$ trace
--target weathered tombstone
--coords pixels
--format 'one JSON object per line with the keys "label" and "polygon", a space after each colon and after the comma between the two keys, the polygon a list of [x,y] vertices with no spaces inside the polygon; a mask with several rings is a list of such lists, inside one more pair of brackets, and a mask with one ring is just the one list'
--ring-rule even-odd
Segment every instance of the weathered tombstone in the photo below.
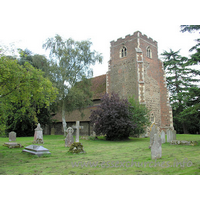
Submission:
{"label": "weathered tombstone", "polygon": [[55,128],[51,128],[51,135],[55,135]]}
{"label": "weathered tombstone", "polygon": [[45,154],[49,154],[50,155],[51,154],[48,149],[47,149],[42,146],[34,145],[30,145],[26,147],[25,148],[22,152],[26,152],[34,155],[40,156]]}
{"label": "weathered tombstone", "polygon": [[161,143],[165,143],[165,133],[162,129],[161,134]]}
{"label": "weathered tombstone", "polygon": [[84,128],[82,127],[84,126],[80,126],[80,121],[76,121],[76,126],[72,126],[75,130],[76,128],[76,142],[79,142],[79,130]]}
{"label": "weathered tombstone", "polygon": [[152,159],[157,159],[161,158],[162,154],[161,139],[157,133],[155,134],[154,135],[154,139],[153,144],[151,148],[151,155]]}
{"label": "weathered tombstone", "polygon": [[157,128],[154,122],[151,126],[150,131],[150,144],[149,148],[151,148],[153,144],[154,138],[154,134],[157,133]]}
{"label": "weathered tombstone", "polygon": [[23,147],[20,143],[14,142],[6,142],[6,144],[5,142],[3,146],[5,146],[11,149],[12,148],[19,148]]}
{"label": "weathered tombstone", "polygon": [[173,138],[172,137],[173,134],[171,129],[168,129],[167,132],[167,142],[171,142]]}
{"label": "weathered tombstone", "polygon": [[67,128],[66,132],[68,133],[65,139],[65,147],[70,147],[74,142],[73,133],[74,131],[72,127],[68,127],[70,128]]}
{"label": "weathered tombstone", "polygon": [[36,130],[35,128],[34,138],[34,142],[33,143],[41,144],[45,143],[43,141],[43,130],[40,126],[40,123],[38,123]]}
{"label": "weathered tombstone", "polygon": [[176,130],[173,130],[172,133],[172,140],[176,140]]}
{"label": "weathered tombstone", "polygon": [[9,133],[9,142],[14,141],[16,141],[16,132],[13,131]]}

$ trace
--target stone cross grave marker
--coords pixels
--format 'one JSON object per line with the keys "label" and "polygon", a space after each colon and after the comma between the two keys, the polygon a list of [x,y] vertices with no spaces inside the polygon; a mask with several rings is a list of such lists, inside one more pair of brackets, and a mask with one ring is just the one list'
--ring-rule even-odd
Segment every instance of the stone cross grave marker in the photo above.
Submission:
{"label": "stone cross grave marker", "polygon": [[73,135],[74,131],[72,127],[68,127],[66,131],[68,133],[65,139],[65,147],[70,147],[74,142],[74,140]]}
{"label": "stone cross grave marker", "polygon": [[162,152],[161,139],[157,133],[154,134],[154,139],[153,144],[151,148],[151,155],[152,159],[157,159],[161,158],[162,154]]}
{"label": "stone cross grave marker", "polygon": [[165,133],[162,129],[161,134],[161,143],[165,143]]}
{"label": "stone cross grave marker", "polygon": [[16,132],[13,131],[9,133],[9,142],[14,141],[16,141]]}
{"label": "stone cross grave marker", "polygon": [[82,127],[84,126],[80,126],[80,121],[76,121],[76,126],[72,126],[75,130],[76,128],[76,142],[79,142],[79,130],[84,128]]}
{"label": "stone cross grave marker", "polygon": [[43,141],[43,130],[40,126],[40,123],[38,123],[36,130],[35,128],[34,138],[34,142],[33,143],[41,144],[45,143]]}
{"label": "stone cross grave marker", "polygon": [[173,134],[171,129],[168,129],[167,132],[167,142],[171,142],[173,139]]}

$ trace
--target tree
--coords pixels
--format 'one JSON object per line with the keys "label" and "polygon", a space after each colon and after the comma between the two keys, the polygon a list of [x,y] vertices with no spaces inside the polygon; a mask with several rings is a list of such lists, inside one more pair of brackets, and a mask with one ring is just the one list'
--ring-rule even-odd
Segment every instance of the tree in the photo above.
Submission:
{"label": "tree", "polygon": [[179,117],[179,121],[183,121],[187,126],[190,133],[195,133],[199,132],[200,134],[200,88],[196,87],[191,87],[193,88],[190,88],[188,93],[186,97],[186,103],[183,111],[179,114],[178,119]]}
{"label": "tree", "polygon": [[132,117],[132,119],[135,124],[137,124],[136,128],[134,130],[134,134],[138,134],[137,135],[145,133],[146,129],[150,124],[150,116],[149,111],[145,105],[141,104],[137,101],[135,100],[134,96],[133,96],[128,99],[128,100],[131,105],[130,109],[131,109],[133,119]]}
{"label": "tree", "polygon": [[132,118],[132,114],[130,108],[130,104],[127,99],[120,99],[118,94],[112,93],[110,97],[109,97],[108,93],[104,95],[101,100],[101,104],[98,106],[96,110],[93,110],[90,117],[91,123],[95,124],[94,127],[94,131],[95,131],[97,135],[102,134],[106,135],[106,140],[120,140],[127,139],[136,126],[137,125],[133,124]]}
{"label": "tree", "polygon": [[[200,60],[200,38],[196,39],[197,44],[194,46],[188,51],[193,52],[195,52],[190,56],[189,60],[188,58],[187,66],[191,65],[195,65],[199,64]],[[200,25],[181,25],[181,32],[183,32],[183,33],[187,31],[190,33],[194,32],[198,30],[200,30]]]}
{"label": "tree", "polygon": [[[93,65],[97,62],[102,62],[102,56],[95,51],[91,51],[91,47],[92,43],[88,40],[79,42],[72,39],[64,40],[57,34],[54,38],[49,38],[43,46],[46,50],[49,49],[50,51],[49,55],[51,63],[50,73],[52,81],[58,89],[59,93],[58,98],[60,105],[62,113],[62,122],[63,126],[64,134],[66,134],[66,123],[65,116],[66,112],[70,112],[74,109],[78,109],[80,110],[84,107],[91,103],[90,99],[92,95],[90,91],[89,82],[88,78],[92,77],[92,70],[89,65]],[[81,82],[81,87],[77,85],[77,82]]]}
{"label": "tree", "polygon": [[[0,110],[2,118],[3,118],[0,125],[1,129],[1,134],[3,134],[7,123],[9,119],[9,116],[12,116],[12,127],[15,127],[18,121],[22,119],[22,117],[32,118],[36,124],[38,122],[37,115],[37,111],[44,106],[48,106],[55,100],[57,92],[56,88],[53,87],[51,82],[47,79],[43,77],[42,71],[35,69],[30,63],[26,62],[21,66],[16,59],[11,59],[3,55],[0,55]],[[16,110],[15,105],[20,105]]]}
{"label": "tree", "polygon": [[[179,118],[179,114],[183,111],[186,103],[186,96],[189,90],[189,88],[197,86],[193,83],[196,83],[200,80],[196,78],[196,76],[199,72],[198,71],[188,67],[187,66],[186,64],[188,60],[186,57],[183,57],[179,54],[180,50],[175,52],[171,50],[170,51],[170,52],[165,51],[162,55],[164,56],[164,66],[167,76],[167,85],[171,95],[170,97],[170,101],[172,106],[173,111],[175,128],[177,129],[179,128],[175,126],[179,124],[180,124]],[[187,128],[184,122],[185,121],[181,121],[182,125],[184,132],[184,133],[188,133]]]}

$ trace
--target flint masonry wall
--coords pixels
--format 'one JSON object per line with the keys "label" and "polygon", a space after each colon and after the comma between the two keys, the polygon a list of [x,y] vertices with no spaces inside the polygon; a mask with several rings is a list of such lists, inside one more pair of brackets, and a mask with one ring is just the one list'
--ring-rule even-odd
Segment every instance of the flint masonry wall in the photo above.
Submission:
{"label": "flint masonry wall", "polygon": [[[107,92],[109,93],[113,92],[118,93],[121,97],[125,97],[132,96],[134,93],[136,99],[138,99],[141,104],[145,104],[151,111],[151,123],[155,122],[162,130],[166,129],[170,127],[173,128],[172,115],[171,106],[170,108],[169,101],[168,92],[166,87],[166,83],[165,74],[162,66],[162,62],[158,58],[158,53],[157,42],[138,31],[131,35],[126,36],[124,39],[120,38],[116,41],[111,41],[110,54],[110,58],[108,70],[107,75]],[[126,49],[126,55],[122,56],[122,48]]]}

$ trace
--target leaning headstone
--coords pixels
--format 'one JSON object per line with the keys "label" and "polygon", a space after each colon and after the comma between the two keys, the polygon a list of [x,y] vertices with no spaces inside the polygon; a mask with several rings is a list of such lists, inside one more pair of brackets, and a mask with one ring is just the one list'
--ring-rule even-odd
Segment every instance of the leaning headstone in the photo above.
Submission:
{"label": "leaning headstone", "polygon": [[165,143],[165,133],[162,129],[161,134],[161,143]]}
{"label": "leaning headstone", "polygon": [[72,126],[72,128],[76,129],[76,142],[79,142],[79,130],[84,128],[82,127],[84,126],[80,126],[80,121],[76,121],[76,126]]}
{"label": "leaning headstone", "polygon": [[16,141],[16,132],[13,131],[9,133],[9,142],[14,141]]}
{"label": "leaning headstone", "polygon": [[168,129],[167,132],[167,142],[171,142],[173,139],[173,134],[171,129]]}
{"label": "leaning headstone", "polygon": [[70,147],[74,142],[73,133],[74,131],[72,127],[68,127],[70,128],[67,128],[66,133],[67,131],[67,135],[65,139],[65,147]]}
{"label": "leaning headstone", "polygon": [[172,140],[176,140],[176,130],[173,130],[172,133]]}
{"label": "leaning headstone", "polygon": [[33,143],[41,144],[45,143],[43,141],[43,130],[40,126],[40,123],[38,123],[36,130],[35,128],[34,138],[34,142]]}
{"label": "leaning headstone", "polygon": [[42,146],[34,145],[30,145],[26,147],[25,148],[22,152],[26,152],[34,155],[40,156],[46,154],[50,155],[51,154],[48,149],[47,149]]}
{"label": "leaning headstone", "polygon": [[157,134],[157,126],[154,124],[156,123],[152,124],[151,128],[150,129],[150,144],[149,148],[151,148],[153,144],[154,138],[154,134]]}
{"label": "leaning headstone", "polygon": [[151,148],[151,155],[152,159],[157,159],[161,158],[162,154],[161,139],[157,133],[155,134],[154,135],[154,139],[153,144]]}

